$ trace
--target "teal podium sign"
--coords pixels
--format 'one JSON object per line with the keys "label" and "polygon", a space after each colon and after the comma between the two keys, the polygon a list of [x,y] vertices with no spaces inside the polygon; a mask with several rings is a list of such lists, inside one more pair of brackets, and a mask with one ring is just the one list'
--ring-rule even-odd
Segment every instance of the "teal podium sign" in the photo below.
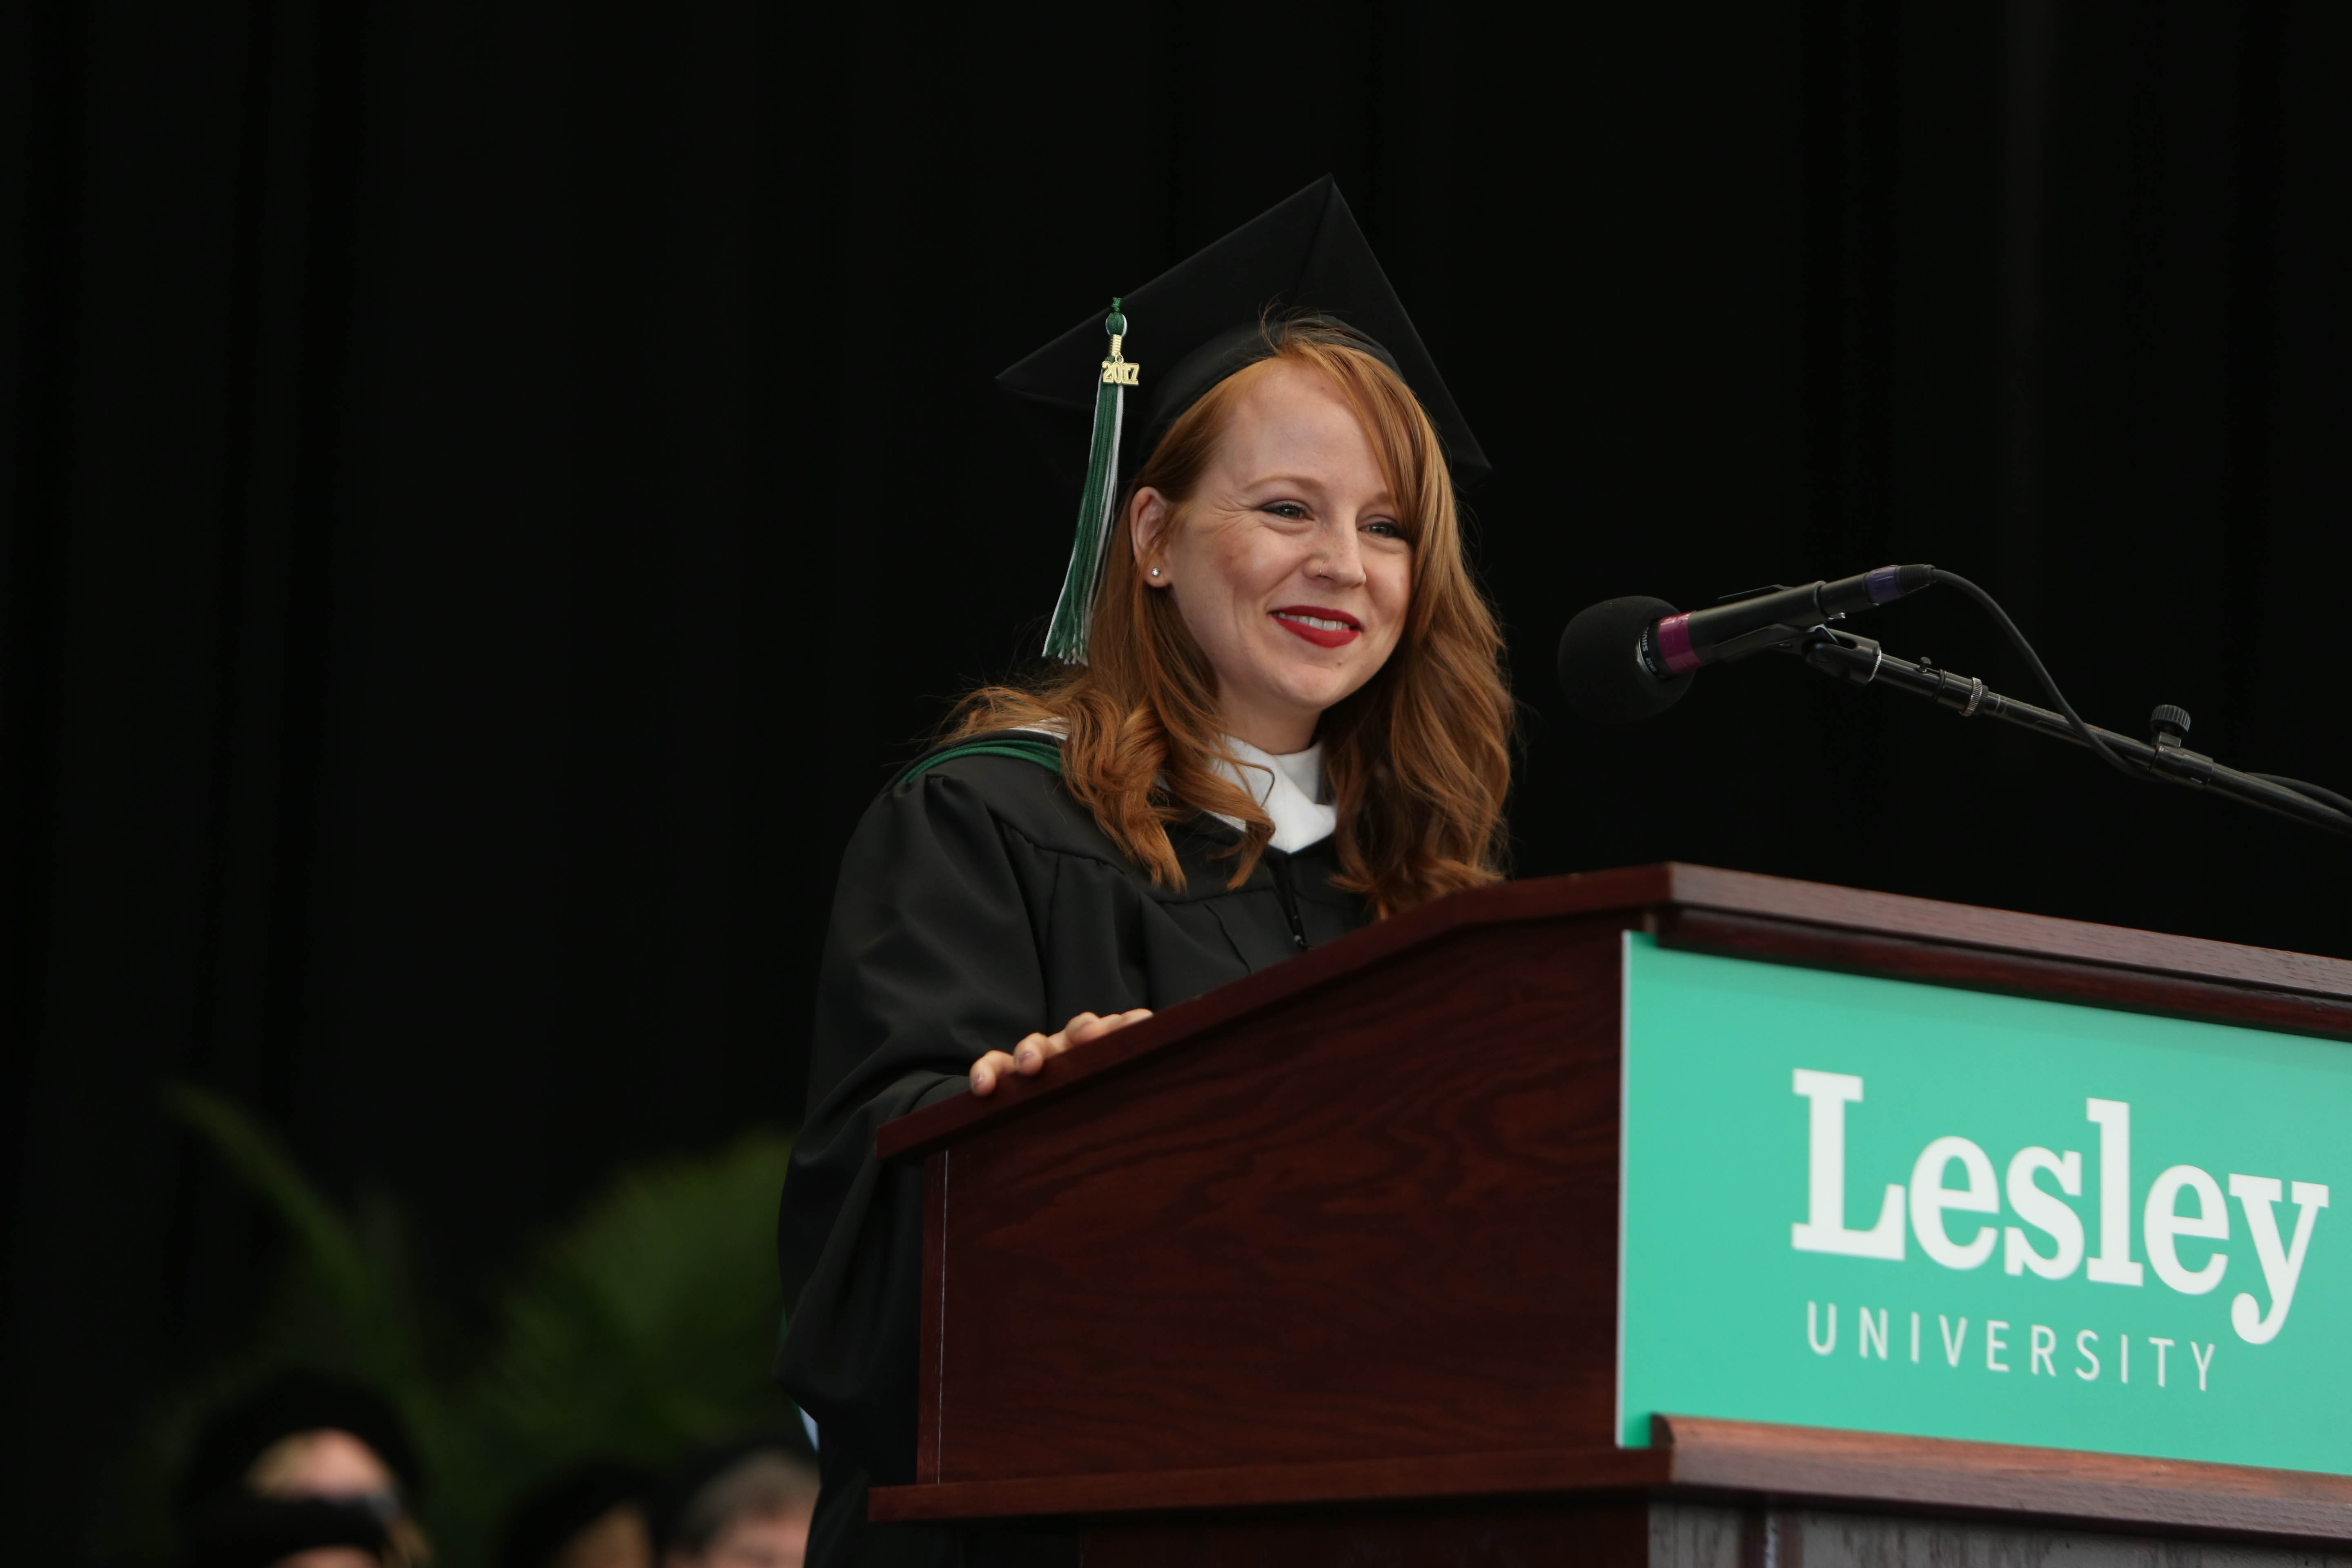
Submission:
{"label": "teal podium sign", "polygon": [[1623,1209],[1618,1383],[1621,1442],[1643,1447],[1655,1412],[2352,1474],[2352,1215],[2330,1210],[2331,1192],[2352,1192],[2352,1044],[1668,950],[1630,932],[1624,946]]}

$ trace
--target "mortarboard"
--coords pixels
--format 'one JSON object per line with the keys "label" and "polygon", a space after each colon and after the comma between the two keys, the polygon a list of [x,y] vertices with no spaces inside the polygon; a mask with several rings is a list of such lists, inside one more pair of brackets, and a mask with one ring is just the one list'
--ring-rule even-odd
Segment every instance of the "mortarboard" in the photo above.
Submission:
{"label": "mortarboard", "polygon": [[[1327,175],[1132,292],[1116,299],[1107,319],[1088,318],[999,375],[998,383],[1033,410],[1073,466],[1084,434],[1087,479],[1071,559],[1044,649],[1047,657],[1082,663],[1111,516],[1125,475],[1151,452],[1175,418],[1221,381],[1267,354],[1262,322],[1276,315],[1311,315],[1336,321],[1365,340],[1363,346],[1394,369],[1418,398],[1438,432],[1457,482],[1481,479],[1490,467],[1334,181]],[[1136,439],[1124,441],[1129,388],[1136,393]]]}

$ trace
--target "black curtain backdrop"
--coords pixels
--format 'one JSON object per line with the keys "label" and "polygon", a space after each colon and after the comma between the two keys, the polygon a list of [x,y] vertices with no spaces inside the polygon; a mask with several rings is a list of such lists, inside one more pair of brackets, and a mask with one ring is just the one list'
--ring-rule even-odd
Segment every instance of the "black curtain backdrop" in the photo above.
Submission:
{"label": "black curtain backdrop", "polygon": [[[1189,3],[1087,9],[423,3],[92,4],[7,7],[0,32],[0,1017],[7,1091],[5,1500],[14,1555],[63,1562],[135,1413],[248,1321],[274,1246],[260,1215],[157,1109],[163,1079],[215,1084],[263,1109],[338,1194],[377,1184],[411,1204],[454,1301],[617,1162],[797,1119],[812,974],[836,856],[860,808],[962,686],[1015,667],[1050,610],[1070,520],[989,382],[997,368],[1319,174],[1337,174],[1498,469],[1470,502],[1528,713],[1514,820],[1521,875],[1673,858],[2327,953],[2352,953],[2351,848],[2187,793],[2132,785],[2068,749],[1827,684],[1777,658],[1708,674],[1682,708],[1642,729],[1597,731],[1565,714],[1548,673],[1559,626],[1591,600],[1645,591],[1692,607],[1727,591],[1923,559],[1970,574],[2004,598],[2087,716],[2136,732],[2159,700],[2196,714],[2193,742],[2233,763],[2352,787],[2332,591],[2347,562],[2352,11],[2339,5],[1785,0],[1536,14],[1519,6]],[[1890,645],[2033,694],[2014,657],[1963,603],[1930,595],[1875,618]]]}

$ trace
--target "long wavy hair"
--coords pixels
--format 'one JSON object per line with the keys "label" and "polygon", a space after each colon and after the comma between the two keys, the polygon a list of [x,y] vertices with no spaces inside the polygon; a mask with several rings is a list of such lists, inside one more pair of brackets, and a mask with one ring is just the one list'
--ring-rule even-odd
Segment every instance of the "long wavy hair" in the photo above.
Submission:
{"label": "long wavy hair", "polygon": [[[1403,381],[1342,325],[1311,319],[1267,323],[1269,357],[1319,371],[1356,414],[1370,443],[1412,551],[1410,601],[1399,641],[1382,668],[1362,687],[1324,712],[1318,728],[1328,792],[1336,809],[1339,886],[1367,897],[1381,916],[1501,877],[1513,718],[1496,621],[1468,571],[1452,479],[1433,423]],[[1181,414],[1130,482],[1118,514],[1090,637],[1089,663],[1050,669],[1028,685],[982,687],[961,700],[945,726],[947,740],[1018,726],[1056,724],[1064,730],[1063,781],[1110,838],[1160,886],[1184,880],[1166,828],[1202,812],[1216,812],[1245,825],[1229,886],[1240,887],[1258,862],[1274,826],[1255,800],[1212,764],[1238,765],[1221,732],[1214,674],[1171,598],[1148,586],[1125,529],[1137,491],[1152,487],[1171,501],[1166,529],[1184,528],[1195,491],[1255,364],[1222,382]]]}

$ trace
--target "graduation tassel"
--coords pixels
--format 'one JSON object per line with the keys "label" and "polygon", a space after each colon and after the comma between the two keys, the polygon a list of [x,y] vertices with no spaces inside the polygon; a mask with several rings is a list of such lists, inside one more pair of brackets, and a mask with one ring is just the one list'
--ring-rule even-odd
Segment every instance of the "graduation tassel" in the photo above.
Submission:
{"label": "graduation tassel", "polygon": [[1138,366],[1124,360],[1120,345],[1128,326],[1117,297],[1104,325],[1111,344],[1097,384],[1087,473],[1065,583],[1052,617],[1044,651],[1046,658],[1080,665],[1087,661],[1088,640],[1109,534],[1122,425],[1124,389],[1138,385]]}

